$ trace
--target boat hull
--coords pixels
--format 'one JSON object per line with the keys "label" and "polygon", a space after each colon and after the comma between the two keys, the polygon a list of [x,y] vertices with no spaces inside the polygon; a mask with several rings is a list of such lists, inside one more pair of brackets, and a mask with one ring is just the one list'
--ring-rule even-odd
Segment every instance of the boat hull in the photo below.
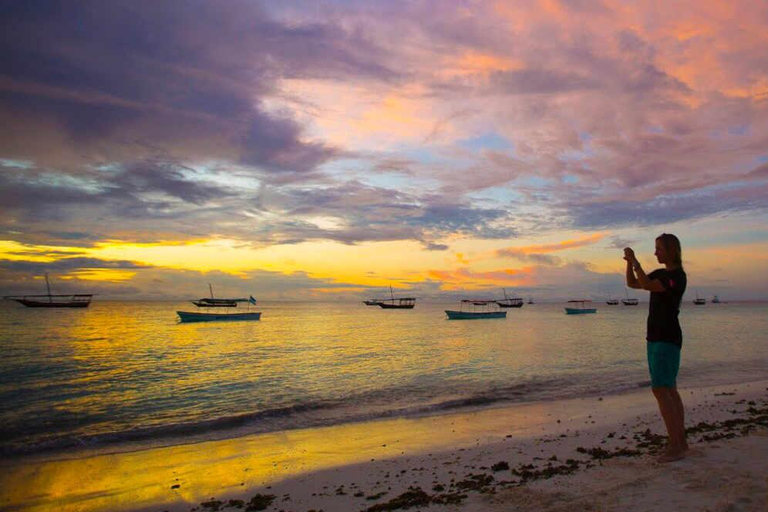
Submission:
{"label": "boat hull", "polygon": [[26,307],[37,308],[86,308],[90,305],[90,301],[55,302],[47,302],[25,299],[12,299]]}
{"label": "boat hull", "polygon": [[501,301],[498,301],[497,304],[500,308],[521,308],[523,307],[523,303],[506,304]]}
{"label": "boat hull", "polygon": [[460,320],[481,319],[502,318],[506,318],[507,311],[476,312],[445,310],[445,312],[450,320]]}
{"label": "boat hull", "polygon": [[416,304],[408,304],[402,305],[398,304],[394,304],[378,303],[377,305],[381,307],[383,309],[413,309],[415,305]]}
{"label": "boat hull", "polygon": [[567,308],[566,306],[565,310],[566,314],[570,315],[587,314],[593,314],[597,312],[597,308]]}
{"label": "boat hull", "polygon": [[180,321],[185,323],[192,322],[225,321],[255,321],[260,320],[261,312],[231,313],[205,313],[191,312],[177,311]]}

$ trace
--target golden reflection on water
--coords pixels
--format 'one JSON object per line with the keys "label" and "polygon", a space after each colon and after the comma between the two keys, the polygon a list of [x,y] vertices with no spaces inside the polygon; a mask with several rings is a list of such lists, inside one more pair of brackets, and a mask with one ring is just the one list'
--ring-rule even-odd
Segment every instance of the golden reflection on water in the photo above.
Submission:
{"label": "golden reflection on water", "polygon": [[207,499],[246,491],[254,494],[268,485],[309,472],[345,465],[395,457],[404,453],[410,455],[443,449],[474,446],[479,439],[513,433],[533,435],[553,412],[547,404],[519,406],[514,412],[509,409],[415,419],[402,419],[290,431],[115,454],[96,455],[66,460],[29,460],[2,463],[0,481],[2,506],[12,510],[45,511],[121,511],[152,506],[159,508],[181,503],[196,505]]}

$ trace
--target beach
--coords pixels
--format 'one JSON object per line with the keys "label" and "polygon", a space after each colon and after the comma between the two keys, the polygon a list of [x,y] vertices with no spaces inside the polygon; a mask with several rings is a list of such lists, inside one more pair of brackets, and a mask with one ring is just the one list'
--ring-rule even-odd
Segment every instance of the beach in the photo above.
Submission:
{"label": "beach", "polygon": [[128,452],[100,448],[58,455],[38,455],[2,461],[2,510],[127,511],[248,510],[323,511],[423,509],[448,510],[652,510],[663,504],[677,510],[759,510],[768,496],[765,455],[768,451],[768,379],[744,384],[680,389],[686,408],[691,451],[685,460],[663,465],[656,462],[654,454],[663,445],[663,428],[651,390],[644,388],[618,394],[520,404],[408,419],[399,418],[270,433],[160,447],[139,447]]}

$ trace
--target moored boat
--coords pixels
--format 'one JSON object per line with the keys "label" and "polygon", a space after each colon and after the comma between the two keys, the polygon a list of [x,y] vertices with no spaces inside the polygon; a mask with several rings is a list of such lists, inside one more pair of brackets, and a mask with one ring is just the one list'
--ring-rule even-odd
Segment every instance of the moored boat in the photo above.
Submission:
{"label": "moored boat", "polygon": [[706,299],[704,298],[700,298],[697,291],[696,295],[696,299],[693,300],[693,304],[696,305],[705,305],[706,303]]}
{"label": "moored boat", "polygon": [[461,301],[461,306],[460,310],[444,310],[449,320],[487,319],[498,318],[506,318],[507,311],[495,310],[492,309],[493,305],[498,306],[497,300],[468,300],[466,299]]}
{"label": "moored boat", "polygon": [[196,312],[176,311],[182,323],[192,322],[213,321],[229,321],[260,320],[261,312],[250,312],[250,305],[256,305],[257,301],[251,294],[248,299],[216,299],[213,294],[212,287],[209,283],[209,288],[211,297],[190,301],[199,308],[237,308],[238,304],[242,302],[248,304],[248,309],[243,312]]}
{"label": "moored boat", "polygon": [[626,297],[626,299],[622,299],[622,304],[626,306],[636,306],[639,304],[639,300],[637,298],[633,298],[629,297],[628,291],[629,290],[625,289]]}
{"label": "moored boat", "polygon": [[505,288],[503,288],[504,299],[496,301],[497,305],[502,308],[521,308],[523,305],[523,299],[518,297],[511,298],[507,296]]}
{"label": "moored boat", "polygon": [[612,298],[610,294],[609,295],[608,300],[606,300],[606,304],[609,305],[618,305],[618,299],[616,299]]}
{"label": "moored boat", "polygon": [[579,304],[579,307],[564,307],[566,314],[570,315],[585,314],[590,314],[598,312],[596,308],[590,308],[586,307],[586,303],[590,303],[592,300],[584,299],[577,299],[573,300],[569,300],[568,303]]}
{"label": "moored boat", "polygon": [[364,300],[363,303],[367,306],[377,306],[380,304],[381,300],[377,299],[371,299],[367,300]]}
{"label": "moored boat", "polygon": [[10,296],[3,297],[8,300],[13,300],[27,307],[34,308],[87,308],[91,302],[93,294],[51,294],[48,275],[46,272],[45,277],[47,290],[48,294],[36,295]]}
{"label": "moored boat", "polygon": [[248,312],[226,313],[188,312],[182,311],[177,311],[180,321],[185,323],[190,322],[217,321],[233,321],[256,320],[260,320],[261,312]]}
{"label": "moored boat", "polygon": [[415,305],[416,298],[400,298],[396,299],[394,296],[392,287],[390,285],[391,298],[379,301],[374,305],[377,305],[383,309],[413,309]]}

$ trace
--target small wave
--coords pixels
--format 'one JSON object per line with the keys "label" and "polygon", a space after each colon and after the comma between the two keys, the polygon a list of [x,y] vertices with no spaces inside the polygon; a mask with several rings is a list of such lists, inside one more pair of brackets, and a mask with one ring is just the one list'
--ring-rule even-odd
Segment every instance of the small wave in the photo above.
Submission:
{"label": "small wave", "polygon": [[534,379],[526,382],[503,386],[494,386],[473,392],[469,390],[451,390],[450,394],[435,397],[432,390],[403,386],[391,389],[375,390],[341,398],[322,400],[259,411],[196,421],[73,436],[67,435],[30,442],[28,438],[0,444],[0,457],[83,448],[91,448],[150,441],[168,442],[182,438],[186,441],[204,435],[208,438],[223,438],[237,430],[237,435],[304,428],[396,417],[414,417],[458,410],[493,406],[494,404],[528,402],[573,397],[593,393],[620,392],[633,387],[637,382],[615,385],[608,391],[603,381],[599,387],[582,376],[576,377]]}

